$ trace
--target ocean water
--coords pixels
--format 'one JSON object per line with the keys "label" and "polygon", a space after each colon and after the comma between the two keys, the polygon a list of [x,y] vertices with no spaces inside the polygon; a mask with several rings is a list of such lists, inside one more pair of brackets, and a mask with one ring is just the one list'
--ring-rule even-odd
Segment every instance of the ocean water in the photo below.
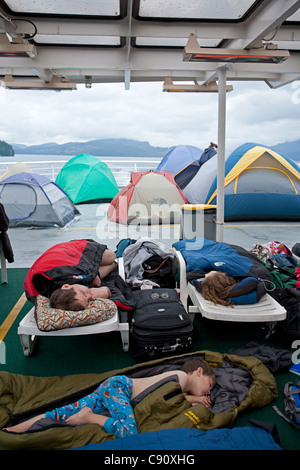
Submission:
{"label": "ocean water", "polygon": [[[50,180],[55,181],[57,175],[61,169],[72,156],[58,155],[26,155],[20,154],[13,157],[0,157],[0,177],[13,165],[20,162],[24,163],[34,172],[48,177]],[[161,160],[156,158],[130,157],[95,157],[108,165],[112,172],[119,188],[123,188],[130,182],[131,172],[136,171],[145,171],[155,169]]]}

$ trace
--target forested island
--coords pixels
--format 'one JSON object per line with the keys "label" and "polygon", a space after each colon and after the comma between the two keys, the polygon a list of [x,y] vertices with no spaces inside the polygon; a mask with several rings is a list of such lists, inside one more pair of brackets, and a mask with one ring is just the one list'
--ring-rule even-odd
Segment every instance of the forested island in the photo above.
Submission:
{"label": "forested island", "polygon": [[0,139],[0,156],[14,156],[14,151],[13,147],[4,141],[1,141]]}

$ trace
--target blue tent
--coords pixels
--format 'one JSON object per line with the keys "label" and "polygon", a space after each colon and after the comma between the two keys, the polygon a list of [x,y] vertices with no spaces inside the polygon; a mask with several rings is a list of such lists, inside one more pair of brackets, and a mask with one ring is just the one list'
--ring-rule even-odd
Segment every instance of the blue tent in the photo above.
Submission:
{"label": "blue tent", "polygon": [[194,146],[188,145],[180,145],[175,147],[167,153],[160,163],[156,169],[156,171],[164,171],[171,172],[175,181],[182,190],[188,183],[196,174],[200,167],[199,162],[204,151]]}
{"label": "blue tent", "polygon": [[[237,148],[225,161],[224,200],[225,204],[224,211],[224,221],[235,220],[300,220],[300,177],[299,166],[292,160],[286,156],[278,153],[270,148],[254,143],[247,143]],[[191,204],[210,204],[217,205],[217,164],[216,159],[210,159],[183,190],[184,195]]]}

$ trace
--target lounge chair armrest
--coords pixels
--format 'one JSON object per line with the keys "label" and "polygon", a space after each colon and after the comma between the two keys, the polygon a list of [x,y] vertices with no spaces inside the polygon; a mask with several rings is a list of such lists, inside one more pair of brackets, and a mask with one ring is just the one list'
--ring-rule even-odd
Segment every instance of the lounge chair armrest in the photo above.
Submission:
{"label": "lounge chair armrest", "polygon": [[174,255],[177,261],[179,267],[180,273],[179,281],[180,285],[180,299],[186,310],[187,310],[187,301],[188,297],[187,288],[188,286],[186,274],[186,264],[184,259],[181,253],[174,248],[173,249]]}

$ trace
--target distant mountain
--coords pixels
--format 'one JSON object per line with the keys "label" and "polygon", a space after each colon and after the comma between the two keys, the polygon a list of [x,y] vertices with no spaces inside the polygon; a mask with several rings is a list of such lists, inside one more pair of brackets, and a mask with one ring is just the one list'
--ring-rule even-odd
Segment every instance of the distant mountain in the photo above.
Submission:
{"label": "distant mountain", "polygon": [[[155,157],[160,158],[164,157],[171,148],[161,147],[153,147],[147,142],[128,139],[100,139],[84,142],[71,142],[63,144],[58,144],[54,142],[38,145],[27,146],[23,144],[11,144],[16,154],[57,155],[77,155],[83,153],[87,153],[96,156],[120,156],[135,157]],[[272,146],[274,150],[287,156],[298,162],[300,159],[300,139],[295,141],[282,143]]]}
{"label": "distant mountain", "polygon": [[281,153],[289,157],[295,161],[300,161],[300,139],[295,141],[282,143],[272,147],[276,152]]}
{"label": "distant mountain", "polygon": [[82,153],[86,153],[95,156],[116,156],[139,157],[163,157],[171,148],[157,147],[153,147],[147,142],[143,142],[135,140],[125,139],[101,139],[84,142],[71,142],[63,144],[59,144],[52,142],[44,144],[28,146],[21,144],[12,144],[16,154],[69,155],[77,155]]}

